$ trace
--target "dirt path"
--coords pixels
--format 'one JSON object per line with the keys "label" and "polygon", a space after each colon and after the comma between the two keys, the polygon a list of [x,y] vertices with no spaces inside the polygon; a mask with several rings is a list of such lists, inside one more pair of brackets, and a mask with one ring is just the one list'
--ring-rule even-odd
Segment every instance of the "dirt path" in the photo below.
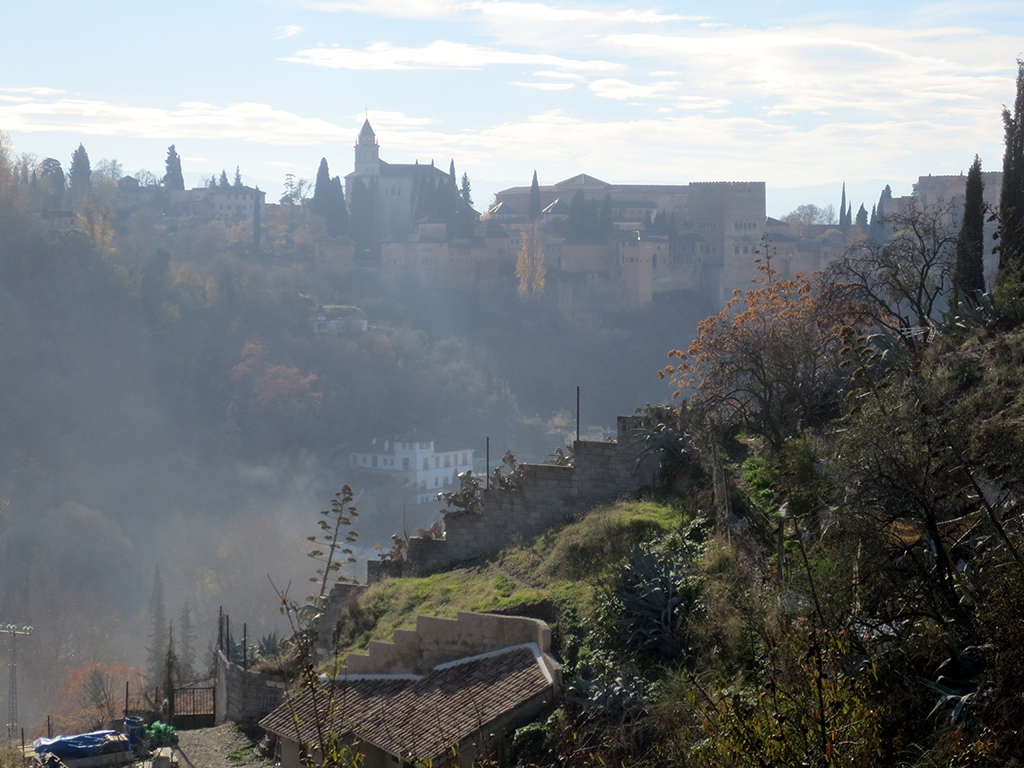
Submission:
{"label": "dirt path", "polygon": [[200,729],[179,732],[179,744],[175,756],[179,760],[180,768],[266,768],[269,764],[253,754],[254,736],[247,735],[234,724],[229,723],[212,728]]}

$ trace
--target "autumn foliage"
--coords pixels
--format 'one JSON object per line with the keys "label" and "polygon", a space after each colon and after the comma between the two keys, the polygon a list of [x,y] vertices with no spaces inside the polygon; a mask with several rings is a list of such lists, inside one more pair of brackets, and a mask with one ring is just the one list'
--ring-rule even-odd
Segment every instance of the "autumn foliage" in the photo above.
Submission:
{"label": "autumn foliage", "polygon": [[838,284],[824,284],[818,275],[806,276],[798,274],[793,279],[776,279],[769,253],[761,267],[761,287],[736,293],[720,313],[699,323],[697,336],[686,351],[672,350],[668,356],[680,360],[658,373],[663,378],[668,377],[676,388],[674,398],[689,390],[688,408],[700,411],[715,423],[738,421],[777,447],[802,427],[821,422],[842,385],[839,370],[843,341],[850,329],[864,326],[864,313]]}
{"label": "autumn foliage", "polygon": [[[61,682],[57,699],[59,708],[51,714],[54,733],[74,733],[112,726],[113,721],[123,717],[125,684],[129,683],[129,692],[136,699],[143,681],[141,668],[122,663],[106,664],[98,661],[75,667]],[[141,702],[130,703],[135,708]]]}

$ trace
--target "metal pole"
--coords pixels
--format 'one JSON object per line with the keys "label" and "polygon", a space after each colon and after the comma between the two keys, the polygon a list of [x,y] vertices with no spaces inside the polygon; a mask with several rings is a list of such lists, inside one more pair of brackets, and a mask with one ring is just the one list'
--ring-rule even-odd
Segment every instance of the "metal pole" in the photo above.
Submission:
{"label": "metal pole", "polygon": [[576,440],[580,440],[580,386],[576,386]]}

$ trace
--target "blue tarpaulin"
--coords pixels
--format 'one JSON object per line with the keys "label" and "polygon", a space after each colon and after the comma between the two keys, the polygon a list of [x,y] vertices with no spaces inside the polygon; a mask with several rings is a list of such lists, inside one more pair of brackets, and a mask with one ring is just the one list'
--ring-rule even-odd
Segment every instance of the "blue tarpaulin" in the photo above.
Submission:
{"label": "blue tarpaulin", "polygon": [[32,746],[37,754],[52,754],[62,759],[73,759],[90,757],[113,752],[130,750],[129,740],[121,733],[111,730],[101,730],[88,733],[73,735],[61,735],[51,738],[39,738],[32,742]]}

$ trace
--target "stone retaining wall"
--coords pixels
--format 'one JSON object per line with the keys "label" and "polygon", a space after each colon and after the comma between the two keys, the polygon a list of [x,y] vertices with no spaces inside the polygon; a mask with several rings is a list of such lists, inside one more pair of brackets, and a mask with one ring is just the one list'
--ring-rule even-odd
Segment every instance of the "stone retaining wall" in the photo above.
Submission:
{"label": "stone retaining wall", "polygon": [[218,650],[215,655],[216,681],[214,702],[215,724],[220,724],[261,718],[276,708],[285,700],[286,682],[283,678],[252,671],[245,670],[239,665],[229,662],[222,651]]}
{"label": "stone retaining wall", "polygon": [[633,434],[638,422],[637,417],[618,417],[617,442],[574,441],[574,463],[571,467],[525,464],[519,490],[491,489],[482,492],[483,511],[479,514],[448,516],[445,521],[446,535],[444,539],[411,538],[403,566],[399,569],[394,563],[368,562],[368,584],[402,573],[419,575],[441,571],[463,562],[494,552],[519,538],[535,536],[594,506],[634,493],[651,482],[652,472],[645,468],[637,470],[636,461],[639,449]]}

